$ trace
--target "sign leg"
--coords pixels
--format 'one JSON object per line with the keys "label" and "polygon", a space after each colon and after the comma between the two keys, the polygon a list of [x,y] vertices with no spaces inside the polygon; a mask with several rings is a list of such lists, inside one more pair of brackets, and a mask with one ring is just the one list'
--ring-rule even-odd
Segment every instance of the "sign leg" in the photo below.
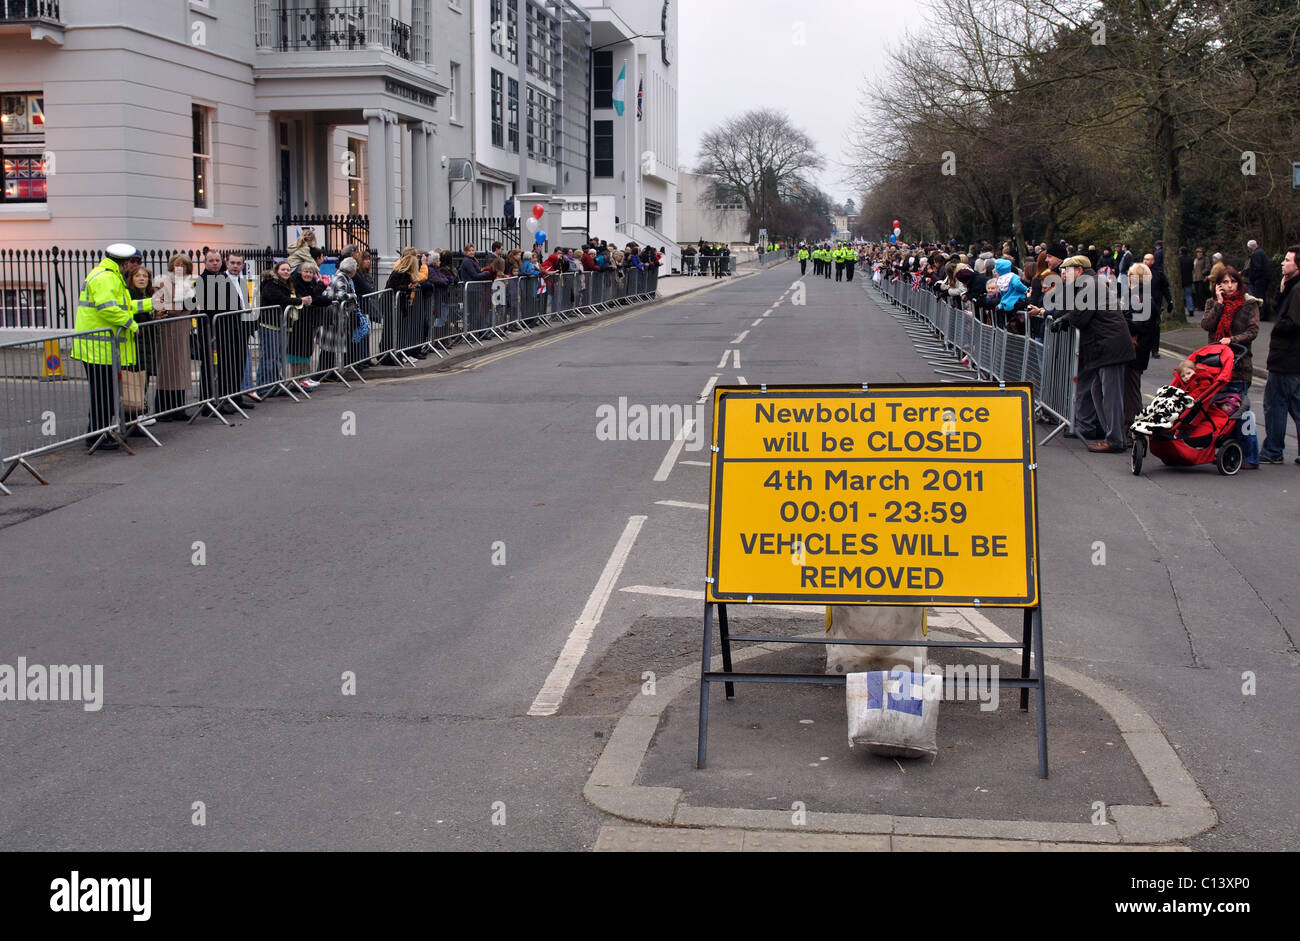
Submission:
{"label": "sign leg", "polygon": [[[1031,609],[1023,609],[1023,621],[1022,658],[1020,679],[1026,679],[1030,677],[1030,667],[1032,636],[1032,618]],[[1020,708],[1023,712],[1028,710],[1029,698],[1029,690],[1027,686],[1020,691]]]}
{"label": "sign leg", "polygon": [[1045,691],[1045,663],[1041,608],[1035,607],[1032,611],[1032,630],[1037,683],[1036,690],[1036,717],[1038,741],[1039,777],[1048,778],[1047,729]]}
{"label": "sign leg", "polygon": [[[731,650],[728,625],[726,604],[718,604],[718,612],[720,643],[724,671],[728,673],[732,672]],[[725,682],[725,692],[727,700],[735,700],[734,683]]]}
{"label": "sign leg", "polygon": [[709,680],[703,675],[710,671],[711,660],[713,605],[707,602],[705,608],[702,655],[697,755],[697,768],[703,769],[706,765],[708,715],[709,701]]}

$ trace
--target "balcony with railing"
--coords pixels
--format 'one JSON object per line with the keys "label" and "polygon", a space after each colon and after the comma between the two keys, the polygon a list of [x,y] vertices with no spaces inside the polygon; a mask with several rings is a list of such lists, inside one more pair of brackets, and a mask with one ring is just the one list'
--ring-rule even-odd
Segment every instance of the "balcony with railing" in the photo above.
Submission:
{"label": "balcony with railing", "polygon": [[411,25],[389,17],[387,1],[336,5],[326,4],[311,4],[304,0],[293,2],[265,2],[258,3],[257,45],[260,50],[269,52],[338,51],[380,48],[403,60],[410,61],[412,36]]}
{"label": "balcony with railing", "polygon": [[59,0],[0,0],[0,34],[28,34],[33,40],[44,40],[62,46],[64,26],[61,17]]}

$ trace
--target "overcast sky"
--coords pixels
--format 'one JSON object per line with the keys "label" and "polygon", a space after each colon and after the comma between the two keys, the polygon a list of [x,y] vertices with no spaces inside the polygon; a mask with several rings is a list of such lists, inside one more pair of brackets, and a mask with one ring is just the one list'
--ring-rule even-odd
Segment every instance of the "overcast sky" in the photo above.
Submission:
{"label": "overcast sky", "polygon": [[883,67],[885,47],[902,39],[909,14],[914,18],[924,7],[893,0],[679,0],[679,160],[684,167],[695,168],[701,137],[727,118],[755,107],[772,107],[785,111],[793,123],[814,138],[828,164],[817,183],[838,201],[860,195],[842,179],[841,164],[848,160],[846,138],[861,103],[864,78],[877,75]]}

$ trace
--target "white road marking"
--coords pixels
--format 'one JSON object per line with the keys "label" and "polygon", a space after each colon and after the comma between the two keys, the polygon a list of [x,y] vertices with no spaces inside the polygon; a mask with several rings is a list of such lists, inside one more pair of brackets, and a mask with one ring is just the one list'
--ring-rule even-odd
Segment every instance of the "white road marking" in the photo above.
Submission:
{"label": "white road marking", "polygon": [[666,481],[684,446],[686,439],[690,437],[696,423],[693,418],[685,422],[682,428],[678,433],[660,465],[653,479],[656,483]]}
{"label": "white road marking", "polygon": [[759,317],[751,325],[751,327],[755,327],[761,324],[763,318]]}
{"label": "white road marking", "polygon": [[1003,643],[1018,643],[1018,641],[976,610],[963,608],[935,608],[936,614],[944,618],[964,619],[976,634],[982,636],[989,641]]}
{"label": "white road marking", "polygon": [[655,504],[681,508],[689,509],[708,510],[707,504],[696,503],[670,500],[657,500]]}
{"label": "white road marking", "polygon": [[748,385],[747,380],[742,376],[738,376],[738,385]]}
{"label": "white road marking", "polygon": [[710,378],[706,383],[698,398],[698,403],[702,403],[705,402],[708,396],[713,389],[720,377],[715,375]]}
{"label": "white road marking", "polygon": [[689,460],[683,460],[678,463],[683,465],[687,465],[707,467],[711,466],[710,462]]}
{"label": "white road marking", "polygon": [[733,362],[734,368],[739,369],[741,365],[739,350],[734,348],[730,351],[733,357]]}
{"label": "white road marking", "polygon": [[536,697],[527,714],[531,716],[549,716],[556,712],[585,653],[595,628],[599,623],[616,581],[626,562],[633,544],[647,516],[635,515],[630,517],[589,598],[574,626],[551,672]]}
{"label": "white road marking", "polygon": [[621,592],[653,595],[703,601],[704,595],[703,590],[689,590],[655,586],[635,585],[621,588]]}
{"label": "white road marking", "polygon": [[[634,585],[621,588],[620,592],[650,595],[703,602],[705,593],[701,590],[689,590],[656,586]],[[772,604],[752,605],[757,610],[780,610],[814,616],[819,619],[824,619],[824,605],[799,606]],[[733,602],[728,605],[730,611],[751,607],[743,602]]]}
{"label": "white road marking", "polygon": [[743,341],[748,335],[750,331],[747,329],[738,335],[732,342],[737,344]]}
{"label": "white road marking", "polygon": [[769,310],[764,312],[765,313],[761,316],[765,318],[770,316],[772,312],[770,309]]}
{"label": "white road marking", "polygon": [[719,363],[716,368],[720,369],[725,368],[728,360],[732,351],[729,349],[725,350]]}

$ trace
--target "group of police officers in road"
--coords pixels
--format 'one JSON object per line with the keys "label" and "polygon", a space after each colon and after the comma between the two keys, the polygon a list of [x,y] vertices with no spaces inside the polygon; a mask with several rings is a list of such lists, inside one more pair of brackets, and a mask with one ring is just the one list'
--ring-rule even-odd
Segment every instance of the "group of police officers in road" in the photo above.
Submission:
{"label": "group of police officers in road", "polygon": [[814,266],[814,276],[822,276],[830,280],[833,271],[836,282],[846,279],[852,283],[856,263],[859,259],[857,248],[846,241],[836,244],[826,241],[810,247],[801,242],[796,257],[800,264],[801,276],[806,274],[808,260],[812,259]]}

